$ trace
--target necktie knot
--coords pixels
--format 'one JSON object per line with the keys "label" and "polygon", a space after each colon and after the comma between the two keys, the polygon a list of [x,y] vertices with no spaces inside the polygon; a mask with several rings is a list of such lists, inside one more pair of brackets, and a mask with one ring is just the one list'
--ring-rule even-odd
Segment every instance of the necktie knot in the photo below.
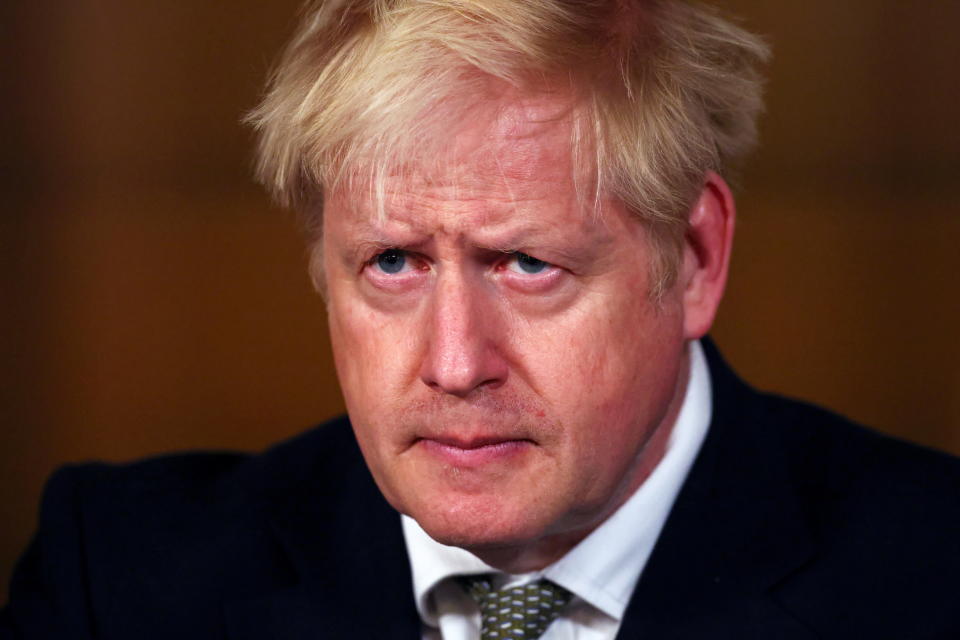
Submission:
{"label": "necktie knot", "polygon": [[470,576],[460,580],[464,588],[479,605],[481,616],[481,640],[534,640],[542,635],[546,629],[558,616],[561,610],[570,601],[571,593],[562,587],[544,579],[533,582],[523,586],[493,590],[491,576]]}

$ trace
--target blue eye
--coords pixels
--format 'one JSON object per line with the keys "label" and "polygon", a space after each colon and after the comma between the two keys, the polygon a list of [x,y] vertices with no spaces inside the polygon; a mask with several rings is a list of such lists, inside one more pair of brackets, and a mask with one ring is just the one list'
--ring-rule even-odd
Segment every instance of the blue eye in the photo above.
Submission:
{"label": "blue eye", "polygon": [[403,250],[390,249],[380,254],[376,257],[376,262],[378,266],[384,273],[391,274],[401,273],[406,263],[406,256]]}
{"label": "blue eye", "polygon": [[542,272],[551,265],[544,261],[523,253],[518,252],[513,255],[516,257],[515,263],[518,268],[513,270],[528,274],[537,274]]}

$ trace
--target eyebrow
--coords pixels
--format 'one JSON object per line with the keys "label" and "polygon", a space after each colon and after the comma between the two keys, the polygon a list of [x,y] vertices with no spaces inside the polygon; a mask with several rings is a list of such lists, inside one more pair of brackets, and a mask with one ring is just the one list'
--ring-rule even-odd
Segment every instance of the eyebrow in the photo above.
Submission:
{"label": "eyebrow", "polygon": [[[466,246],[491,252],[508,253],[527,250],[534,254],[538,250],[575,262],[586,262],[604,250],[614,239],[602,223],[598,226],[578,217],[561,221],[545,221],[535,213],[525,215],[516,210],[513,204],[498,202],[493,207],[489,217],[490,223],[456,230],[460,239]],[[388,209],[386,219],[382,220],[372,216],[353,220],[349,225],[350,243],[341,250],[355,259],[368,258],[374,251],[392,248],[418,250],[435,239],[436,229],[422,226],[415,216],[393,216]]]}
{"label": "eyebrow", "polygon": [[611,235],[600,232],[586,233],[576,231],[571,234],[567,234],[559,230],[556,225],[527,225],[501,234],[492,233],[488,241],[483,232],[473,239],[474,246],[494,251],[509,252],[518,251],[528,248],[534,249],[542,247],[571,260],[585,260],[603,250],[613,239]]}
{"label": "eyebrow", "polygon": [[341,252],[352,262],[357,262],[366,260],[371,256],[391,248],[412,248],[416,246],[409,243],[391,241],[387,238],[370,234],[348,243],[341,244]]}

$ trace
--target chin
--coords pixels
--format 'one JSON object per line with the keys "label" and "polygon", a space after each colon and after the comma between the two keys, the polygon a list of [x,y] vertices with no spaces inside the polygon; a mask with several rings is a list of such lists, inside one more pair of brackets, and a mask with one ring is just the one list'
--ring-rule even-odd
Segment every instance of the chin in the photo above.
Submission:
{"label": "chin", "polygon": [[530,544],[543,536],[546,528],[544,513],[532,513],[531,509],[505,504],[499,495],[482,500],[475,496],[470,499],[462,500],[447,499],[439,501],[438,505],[425,505],[409,513],[431,537],[442,544],[476,550],[495,548],[523,546]]}

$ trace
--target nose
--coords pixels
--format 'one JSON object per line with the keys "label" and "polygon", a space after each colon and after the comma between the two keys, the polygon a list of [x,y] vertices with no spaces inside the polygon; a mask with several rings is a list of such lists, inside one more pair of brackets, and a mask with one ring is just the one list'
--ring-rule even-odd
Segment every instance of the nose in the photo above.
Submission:
{"label": "nose", "polygon": [[421,380],[433,390],[464,398],[479,388],[497,388],[507,379],[508,365],[501,352],[502,346],[498,318],[482,282],[472,282],[462,274],[450,274],[440,280],[431,296],[428,322],[425,327],[427,345],[420,372]]}

